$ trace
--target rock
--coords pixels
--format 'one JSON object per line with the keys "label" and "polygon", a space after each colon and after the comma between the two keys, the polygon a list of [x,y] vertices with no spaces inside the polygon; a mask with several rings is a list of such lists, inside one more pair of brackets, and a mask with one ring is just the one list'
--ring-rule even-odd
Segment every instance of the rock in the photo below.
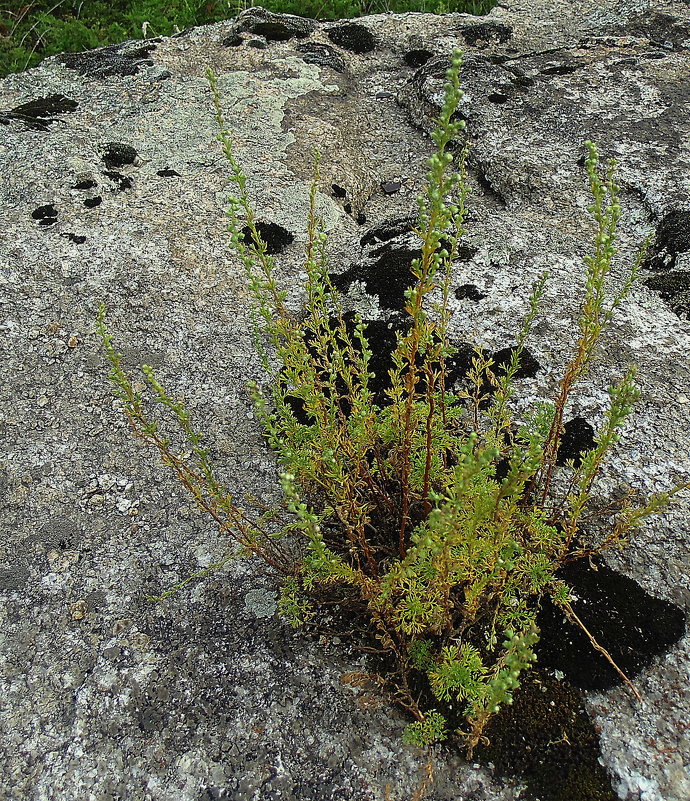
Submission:
{"label": "rock", "polygon": [[[112,392],[94,327],[97,306],[105,301],[113,341],[143,389],[139,365],[150,363],[174,396],[184,398],[230,492],[239,499],[250,493],[269,506],[279,502],[278,468],[252,412],[246,381],[263,376],[255,348],[246,276],[229,245],[225,222],[230,170],[219,146],[205,70],[213,68],[257,217],[276,238],[277,278],[298,310],[313,150],[323,152],[317,208],[330,234],[331,271],[374,332],[392,344],[406,285],[393,271],[414,257],[415,196],[422,187],[449,54],[458,43],[465,48],[461,116],[467,124],[470,217],[451,292],[452,326],[466,363],[477,344],[491,355],[512,348],[535,278],[550,270],[543,308],[528,345],[536,366],[522,377],[515,401],[521,414],[535,398],[551,398],[575,339],[584,268],[594,235],[583,157],[585,139],[597,141],[603,158],[616,157],[623,209],[619,242],[621,263],[632,261],[643,238],[652,236],[643,276],[619,311],[566,419],[582,419],[596,431],[607,406],[607,385],[637,362],[642,400],[597,489],[603,504],[631,486],[645,495],[689,479],[690,467],[688,214],[690,190],[690,8],[679,0],[506,0],[487,17],[380,14],[346,23],[320,23],[252,8],[230,20],[161,38],[46,59],[39,68],[3,79],[0,136],[2,363],[0,431],[3,437],[0,599],[3,609],[1,786],[13,798],[62,799],[340,798],[344,800],[409,798],[421,782],[423,759],[399,739],[407,719],[392,707],[370,703],[338,677],[368,667],[363,657],[339,644],[314,642],[271,615],[276,583],[254,566],[235,561],[157,604],[147,600],[226,556],[228,543],[201,515],[177,513],[190,500],[152,452],[133,439]],[[622,798],[686,801],[690,648],[687,635],[635,678],[645,703],[639,706],[621,687],[587,696],[586,707],[601,736],[602,760]],[[606,560],[656,598],[690,606],[689,501],[683,493],[670,511],[649,521],[625,551]],[[430,798],[516,801],[520,787],[439,750]],[[404,189],[386,195],[380,182],[405,175]]]}

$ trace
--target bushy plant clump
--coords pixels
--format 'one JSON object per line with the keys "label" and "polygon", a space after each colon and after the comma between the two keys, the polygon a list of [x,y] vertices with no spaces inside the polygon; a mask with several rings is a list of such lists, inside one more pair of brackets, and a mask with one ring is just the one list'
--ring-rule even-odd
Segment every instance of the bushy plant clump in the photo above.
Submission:
{"label": "bushy plant clump", "polygon": [[255,382],[251,389],[268,439],[282,466],[285,509],[254,516],[240,508],[221,484],[184,406],[170,397],[149,368],[143,368],[155,399],[170,409],[185,433],[192,456],[179,455],[161,434],[123,368],[100,313],[99,325],[118,394],[137,435],[155,445],[203,510],[246,552],[263,558],[283,575],[280,611],[295,626],[318,621],[322,601],[336,602],[373,635],[389,666],[383,678],[383,692],[412,715],[405,740],[424,745],[454,734],[472,754],[490,717],[507,703],[534,660],[539,633],[535,617],[541,600],[548,597],[572,614],[569,588],[557,575],[564,562],[619,545],[645,517],[661,509],[677,489],[637,505],[633,497],[621,498],[612,528],[597,545],[586,541],[580,526],[602,464],[638,396],[632,367],[609,391],[610,403],[593,447],[577,465],[557,466],[564,416],[573,389],[591,365],[596,344],[635,279],[641,255],[618,292],[608,298],[605,286],[616,251],[616,229],[620,211],[612,161],[600,168],[596,147],[588,141],[586,166],[597,233],[592,252],[585,260],[586,284],[576,345],[552,403],[537,403],[525,420],[515,421],[511,408],[515,376],[544,291],[546,275],[537,282],[509,364],[500,370],[477,348],[467,384],[459,390],[448,381],[448,362],[456,352],[449,338],[451,276],[466,213],[465,150],[455,156],[465,123],[458,120],[460,52],[453,53],[434,139],[436,152],[428,161],[427,187],[419,197],[417,228],[422,254],[411,266],[415,284],[406,292],[407,331],[398,335],[383,399],[372,392],[371,349],[362,320],[347,313],[329,278],[326,233],[316,211],[318,161],[312,186],[304,267],[307,275],[303,312],[296,314],[286,304],[287,292],[277,284],[275,264],[260,236],[243,172],[223,120],[215,77],[209,73],[220,134],[235,189],[229,205],[229,232],[254,296],[259,347],[270,379],[268,397]]}

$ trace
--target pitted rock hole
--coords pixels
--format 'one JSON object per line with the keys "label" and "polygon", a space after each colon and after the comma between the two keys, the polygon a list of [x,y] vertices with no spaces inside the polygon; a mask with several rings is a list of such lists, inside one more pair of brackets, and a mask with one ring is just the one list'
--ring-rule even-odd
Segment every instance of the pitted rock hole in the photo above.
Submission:
{"label": "pitted rock hole", "polygon": [[138,159],[138,154],[135,148],[126,144],[113,142],[105,145],[102,159],[108,169],[113,170],[128,165],[135,165]]}
{"label": "pitted rock hole", "polygon": [[373,35],[369,29],[361,24],[353,23],[345,23],[329,29],[326,33],[333,43],[343,48],[356,54],[362,54],[370,52],[374,50],[376,46],[376,41]]}
{"label": "pitted rock hole", "polygon": [[[294,241],[294,235],[277,223],[260,221],[256,223],[256,227],[261,238],[266,245],[267,249],[267,254],[272,255],[280,253]],[[246,242],[251,242],[256,245],[249,227],[245,226],[241,232]]]}
{"label": "pitted rock hole", "polygon": [[581,465],[584,454],[588,451],[596,447],[594,428],[582,417],[578,416],[564,423],[564,431],[559,446],[557,456],[557,464],[561,466],[565,465],[567,461],[572,460],[576,468]]}

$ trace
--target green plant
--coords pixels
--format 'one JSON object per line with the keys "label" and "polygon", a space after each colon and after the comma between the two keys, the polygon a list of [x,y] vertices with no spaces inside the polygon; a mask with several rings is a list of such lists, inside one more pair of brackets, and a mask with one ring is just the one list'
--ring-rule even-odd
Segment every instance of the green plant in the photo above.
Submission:
{"label": "green plant", "polygon": [[[544,291],[546,275],[536,283],[509,364],[499,369],[477,349],[466,387],[455,391],[448,380],[448,362],[456,352],[449,338],[451,272],[464,226],[467,195],[464,149],[454,157],[465,124],[454,118],[459,99],[460,52],[452,54],[425,189],[417,204],[421,257],[412,263],[413,287],[406,292],[407,329],[399,334],[389,370],[390,385],[381,395],[372,390],[371,350],[364,321],[347,313],[329,278],[326,234],[316,211],[319,158],[311,188],[305,266],[307,276],[303,312],[292,312],[276,277],[276,266],[259,234],[244,175],[225,125],[215,76],[209,74],[220,137],[235,188],[228,213],[231,241],[244,266],[255,301],[257,343],[269,378],[269,398],[255,382],[251,390],[267,436],[282,466],[285,509],[254,516],[239,507],[221,484],[183,404],[173,399],[146,366],[143,372],[156,401],[170,411],[184,433],[191,456],[177,453],[123,370],[100,310],[98,326],[112,370],[111,377],[136,434],[154,445],[197,502],[245,552],[260,556],[284,576],[280,612],[295,626],[318,620],[321,601],[338,602],[377,642],[376,652],[386,660],[385,693],[415,718],[405,733],[405,742],[426,745],[454,731],[471,755],[490,717],[506,704],[534,660],[539,634],[535,618],[540,600],[549,596],[574,620],[569,591],[556,572],[564,562],[622,545],[632,528],[665,505],[678,488],[638,505],[632,497],[623,498],[610,531],[598,544],[587,542],[579,524],[591,501],[594,482],[637,397],[632,368],[610,390],[610,404],[595,445],[578,464],[557,465],[564,414],[574,388],[591,365],[596,345],[636,278],[641,253],[620,290],[608,299],[606,285],[613,259],[620,208],[612,161],[601,172],[596,147],[588,142],[587,170],[597,231],[593,254],[585,259],[587,279],[575,351],[561,378],[554,403],[539,403],[521,424],[511,414],[515,376]],[[297,542],[300,558],[290,557]]]}

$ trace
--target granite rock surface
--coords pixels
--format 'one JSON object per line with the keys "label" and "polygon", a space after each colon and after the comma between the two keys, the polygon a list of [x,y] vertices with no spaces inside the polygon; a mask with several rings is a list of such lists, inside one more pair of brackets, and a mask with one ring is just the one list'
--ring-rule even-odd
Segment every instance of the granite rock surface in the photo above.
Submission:
{"label": "granite rock surface", "polygon": [[[275,228],[282,280],[299,306],[306,209],[314,146],[324,154],[320,209],[330,233],[333,272],[357,278],[344,283],[352,304],[385,321],[396,303],[379,288],[414,248],[405,220],[414,214],[449,52],[458,45],[465,50],[463,115],[471,144],[469,232],[454,277],[453,327],[456,338],[496,351],[511,346],[535,279],[547,267],[550,274],[544,309],[529,348],[542,369],[521,381],[518,412],[536,398],[551,396],[574,341],[583,270],[593,233],[583,161],[585,139],[598,141],[602,156],[618,159],[623,213],[617,281],[644,238],[652,237],[643,277],[618,313],[571,411],[595,425],[601,421],[610,381],[638,363],[642,401],[598,489],[604,500],[629,485],[650,493],[690,479],[690,9],[687,3],[644,0],[505,0],[486,17],[382,14],[344,23],[316,23],[250,9],[239,17],[174,36],[48,59],[39,68],[0,81],[0,345],[3,380],[0,384],[0,608],[0,800],[5,801],[205,801],[410,799],[423,776],[423,758],[400,741],[404,716],[342,680],[348,672],[367,669],[364,657],[336,637],[311,639],[292,632],[275,614],[276,580],[253,564],[234,563],[158,605],[146,599],[223,557],[228,546],[152,454],[133,440],[111,391],[94,327],[97,305],[106,302],[111,333],[130,370],[151,363],[171,392],[185,398],[233,492],[277,502],[277,469],[253,413],[245,384],[262,373],[253,348],[247,280],[229,248],[225,217],[229,170],[217,142],[205,70],[215,70],[226,113],[261,221]],[[642,705],[620,687],[586,699],[615,792],[626,801],[684,801],[690,797],[690,638],[686,635],[636,678]],[[609,556],[608,563],[659,598],[690,607],[690,497],[642,529],[627,550]],[[429,799],[517,801],[521,783],[439,751]],[[391,230],[387,261],[374,251]],[[358,279],[379,269],[378,282]]]}

